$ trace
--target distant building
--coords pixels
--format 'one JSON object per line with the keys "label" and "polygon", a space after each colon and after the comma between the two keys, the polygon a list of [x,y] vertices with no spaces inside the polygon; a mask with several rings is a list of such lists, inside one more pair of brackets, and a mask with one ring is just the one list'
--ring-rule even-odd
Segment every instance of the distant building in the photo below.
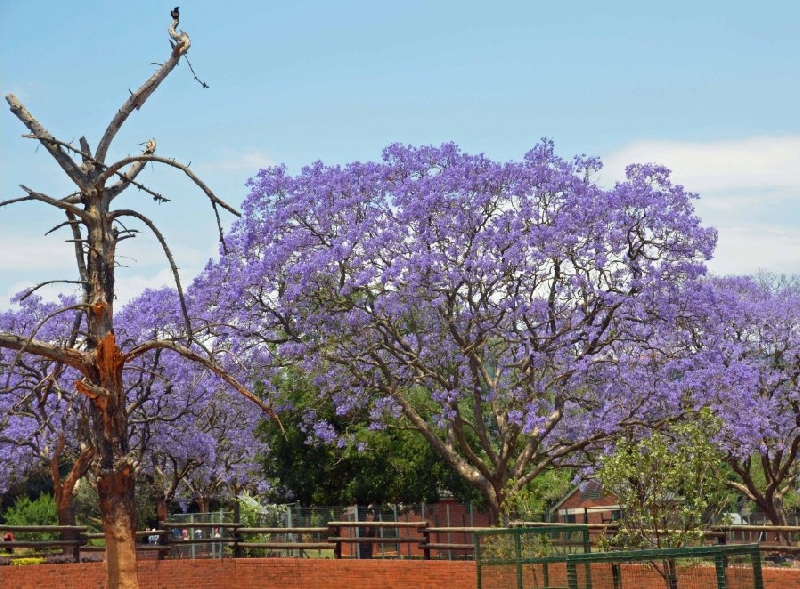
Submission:
{"label": "distant building", "polygon": [[552,521],[559,523],[597,524],[617,522],[620,518],[621,509],[616,496],[610,493],[603,492],[601,484],[591,481],[575,487],[566,495],[551,509]]}

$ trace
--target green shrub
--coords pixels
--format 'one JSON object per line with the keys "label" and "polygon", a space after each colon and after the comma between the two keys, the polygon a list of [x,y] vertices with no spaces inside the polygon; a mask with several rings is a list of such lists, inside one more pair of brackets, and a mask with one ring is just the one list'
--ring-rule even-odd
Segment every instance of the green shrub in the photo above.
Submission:
{"label": "green shrub", "polygon": [[[13,506],[8,509],[4,515],[5,520],[8,525],[21,526],[34,526],[57,525],[58,521],[55,501],[52,495],[43,494],[33,501],[26,496],[18,497]],[[58,538],[58,533],[44,533],[33,532],[15,534],[15,540],[53,540]]]}

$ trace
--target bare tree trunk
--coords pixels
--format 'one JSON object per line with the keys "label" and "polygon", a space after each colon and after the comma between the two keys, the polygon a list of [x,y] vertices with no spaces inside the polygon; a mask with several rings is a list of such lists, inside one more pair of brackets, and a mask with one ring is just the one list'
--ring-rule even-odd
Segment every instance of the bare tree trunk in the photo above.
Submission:
{"label": "bare tree trunk", "polygon": [[668,559],[663,562],[663,574],[667,589],[678,589],[677,562],[673,559]]}
{"label": "bare tree trunk", "polygon": [[[784,507],[783,494],[776,491],[772,497],[772,501],[761,506],[767,516],[772,524],[778,526],[788,526],[789,524],[787,515]],[[787,532],[780,532],[776,534],[776,538],[781,546],[791,546],[792,542],[791,537],[791,533]]]}
{"label": "bare tree trunk", "polygon": [[[752,474],[750,463],[741,464],[730,462],[735,471],[742,479],[743,483],[729,482],[728,485],[736,490],[759,506],[767,517],[772,525],[779,526],[788,526],[789,524],[784,505],[784,493],[786,486],[781,488],[779,484],[781,481],[774,479],[768,482],[765,490],[761,488]],[[777,539],[782,546],[790,546],[792,542],[790,533],[786,532],[777,533]],[[762,459],[766,470],[770,465],[766,460]]]}
{"label": "bare tree trunk", "polygon": [[108,332],[97,347],[97,362],[98,378],[106,394],[92,399],[91,409],[93,433],[96,449],[94,465],[106,544],[107,583],[109,588],[133,589],[138,587],[135,534],[135,470],[129,447],[128,422],[125,405],[125,397],[121,379],[120,350],[116,347],[113,333]]}
{"label": "bare tree trunk", "polygon": [[130,469],[115,473],[108,473],[98,480],[98,488],[106,545],[107,588],[138,589],[138,580],[135,535],[134,475]]}
{"label": "bare tree trunk", "polygon": [[88,377],[78,382],[78,389],[90,398],[93,443],[96,450],[93,465],[96,476],[106,547],[107,584],[109,588],[134,589],[138,587],[135,533],[135,459],[130,450],[127,408],[122,378],[123,363],[121,350],[116,344],[113,327],[114,269],[117,238],[109,213],[110,199],[105,189],[86,191],[83,196],[87,215],[88,249],[86,266],[88,287],[88,351],[93,362],[89,367]]}
{"label": "bare tree trunk", "polygon": [[168,521],[169,517],[168,503],[166,499],[163,495],[164,494],[160,494],[156,499],[156,511],[157,517],[159,524]]}
{"label": "bare tree trunk", "polygon": [[202,496],[204,495],[199,495],[195,500],[196,503],[201,514],[202,513],[210,513],[210,497]]}

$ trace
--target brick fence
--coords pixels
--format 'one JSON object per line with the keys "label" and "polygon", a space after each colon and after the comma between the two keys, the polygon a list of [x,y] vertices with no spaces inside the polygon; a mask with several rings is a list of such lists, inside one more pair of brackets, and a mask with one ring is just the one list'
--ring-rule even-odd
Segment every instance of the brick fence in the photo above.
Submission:
{"label": "brick fence", "polygon": [[[469,561],[376,560],[340,560],[275,558],[249,559],[139,561],[139,577],[141,589],[318,589],[349,589],[356,587],[367,589],[476,589],[477,583],[475,562]],[[102,563],[76,564],[9,566],[0,567],[0,588],[5,589],[104,589],[104,567]],[[763,572],[766,589],[800,589],[800,569],[781,569],[765,568]],[[662,580],[657,589],[664,586]]]}

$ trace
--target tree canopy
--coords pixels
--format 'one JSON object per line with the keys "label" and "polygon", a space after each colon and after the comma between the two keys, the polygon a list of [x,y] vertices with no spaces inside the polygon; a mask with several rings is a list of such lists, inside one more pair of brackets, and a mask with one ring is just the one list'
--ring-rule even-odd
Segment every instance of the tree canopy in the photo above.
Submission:
{"label": "tree canopy", "polygon": [[[418,148],[393,145],[384,150],[383,161],[330,167],[318,162],[292,177],[283,166],[260,171],[219,263],[210,265],[197,284],[209,321],[228,327],[217,330],[238,353],[277,371],[291,363],[310,373],[322,394],[330,396],[340,417],[367,406],[377,428],[402,414],[455,471],[481,492],[495,512],[506,494],[518,490],[544,470],[612,434],[621,424],[638,419],[647,396],[626,375],[625,364],[640,363],[648,336],[670,310],[670,302],[680,284],[702,276],[715,243],[716,231],[701,226],[692,206],[692,195],[670,182],[668,170],[654,165],[630,165],[625,181],[605,190],[592,181],[601,163],[585,156],[566,161],[556,155],[552,142],[543,141],[518,162],[501,163],[461,152],[454,144]],[[314,431],[329,442],[337,433],[321,418]]]}

